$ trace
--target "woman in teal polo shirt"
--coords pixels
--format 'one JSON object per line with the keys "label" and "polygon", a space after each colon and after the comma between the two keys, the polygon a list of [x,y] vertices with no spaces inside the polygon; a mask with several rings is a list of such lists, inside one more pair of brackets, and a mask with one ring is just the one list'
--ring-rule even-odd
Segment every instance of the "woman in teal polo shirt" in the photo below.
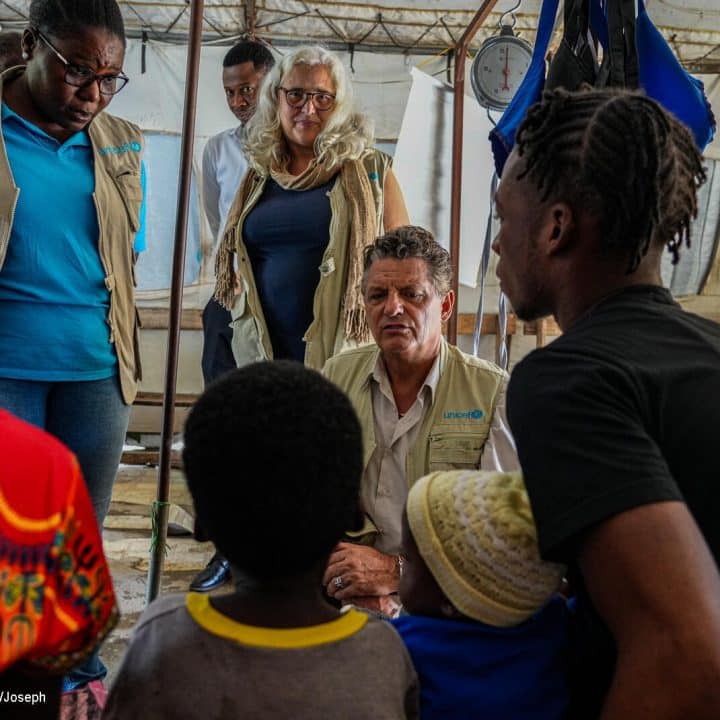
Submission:
{"label": "woman in teal polo shirt", "polygon": [[[143,141],[139,128],[111,116],[99,115],[128,81],[122,71],[125,49],[124,25],[116,0],[31,0],[28,26],[22,35],[23,68],[15,68],[2,75],[2,147],[0,151],[0,407],[50,432],[64,442],[78,457],[100,526],[107,512],[139,372],[136,343],[132,270],[134,252],[143,249],[141,156]],[[78,677],[85,682],[105,675],[103,665],[95,658]]]}

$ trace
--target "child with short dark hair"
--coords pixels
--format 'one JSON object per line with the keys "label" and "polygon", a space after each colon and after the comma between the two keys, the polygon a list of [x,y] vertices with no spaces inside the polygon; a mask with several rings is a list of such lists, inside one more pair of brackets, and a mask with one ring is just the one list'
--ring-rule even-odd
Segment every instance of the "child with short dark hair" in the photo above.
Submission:
{"label": "child with short dark hair", "polygon": [[420,680],[422,720],[561,720],[568,709],[567,669],[568,613],[564,599],[556,594],[565,568],[541,560],[529,500],[520,474],[477,471],[435,472],[419,480],[409,491],[403,523],[404,570],[398,587],[404,610],[410,613],[393,621],[408,647]]}
{"label": "child with short dark hair", "polygon": [[358,524],[357,500],[362,469],[362,449],[359,423],[347,398],[328,381],[298,362],[257,363],[232,372],[210,386],[195,405],[187,419],[183,459],[199,525],[231,564],[237,589],[231,594],[211,597],[199,594],[164,597],[152,604],[141,618],[111,694],[104,718],[156,717],[193,718],[292,718],[397,719],[417,716],[416,674],[401,640],[388,624],[354,610],[342,613],[324,599],[321,581],[329,554],[346,529]]}

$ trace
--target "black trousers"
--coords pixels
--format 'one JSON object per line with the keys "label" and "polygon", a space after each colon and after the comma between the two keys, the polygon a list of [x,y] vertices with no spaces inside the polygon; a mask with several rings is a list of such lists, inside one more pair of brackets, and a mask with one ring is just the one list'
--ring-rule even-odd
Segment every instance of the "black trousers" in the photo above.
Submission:
{"label": "black trousers", "polygon": [[[203,346],[201,362],[202,371],[205,387],[227,372],[235,369],[236,365],[231,347],[232,331],[229,325],[231,321],[231,314],[212,297],[204,308],[202,317],[203,333]],[[195,539],[202,542],[208,540],[196,520],[194,532]],[[211,559],[216,560],[217,555]]]}
{"label": "black trousers", "polygon": [[204,309],[202,317],[203,333],[204,339],[201,363],[204,382],[206,386],[213,381],[229,371],[235,369],[236,365],[231,348],[232,332],[230,327],[231,313],[221,305],[212,297]]}

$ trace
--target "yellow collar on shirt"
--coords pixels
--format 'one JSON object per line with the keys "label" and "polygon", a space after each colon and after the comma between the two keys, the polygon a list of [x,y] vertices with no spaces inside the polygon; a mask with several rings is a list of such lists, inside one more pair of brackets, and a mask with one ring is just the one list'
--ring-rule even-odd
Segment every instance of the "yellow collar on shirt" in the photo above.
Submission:
{"label": "yellow collar on shirt", "polygon": [[186,600],[187,610],[196,623],[212,634],[250,646],[280,649],[294,649],[311,647],[331,643],[350,637],[364,627],[368,620],[368,615],[354,610],[350,610],[337,619],[326,623],[304,627],[280,629],[246,625],[233,620],[214,609],[211,605],[208,596],[197,593],[188,593]]}

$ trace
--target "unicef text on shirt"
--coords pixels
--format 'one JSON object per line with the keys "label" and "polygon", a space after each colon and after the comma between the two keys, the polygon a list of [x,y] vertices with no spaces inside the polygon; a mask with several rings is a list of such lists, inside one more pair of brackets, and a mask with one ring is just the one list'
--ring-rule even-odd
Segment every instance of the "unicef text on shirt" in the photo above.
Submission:
{"label": "unicef text on shirt", "polygon": [[121,154],[129,151],[140,152],[142,148],[141,144],[135,140],[116,147],[110,146],[99,149],[99,155],[114,154]]}
{"label": "unicef text on shirt", "polygon": [[461,419],[480,420],[483,418],[484,414],[482,410],[476,408],[468,411],[446,411],[443,416],[444,419]]}

